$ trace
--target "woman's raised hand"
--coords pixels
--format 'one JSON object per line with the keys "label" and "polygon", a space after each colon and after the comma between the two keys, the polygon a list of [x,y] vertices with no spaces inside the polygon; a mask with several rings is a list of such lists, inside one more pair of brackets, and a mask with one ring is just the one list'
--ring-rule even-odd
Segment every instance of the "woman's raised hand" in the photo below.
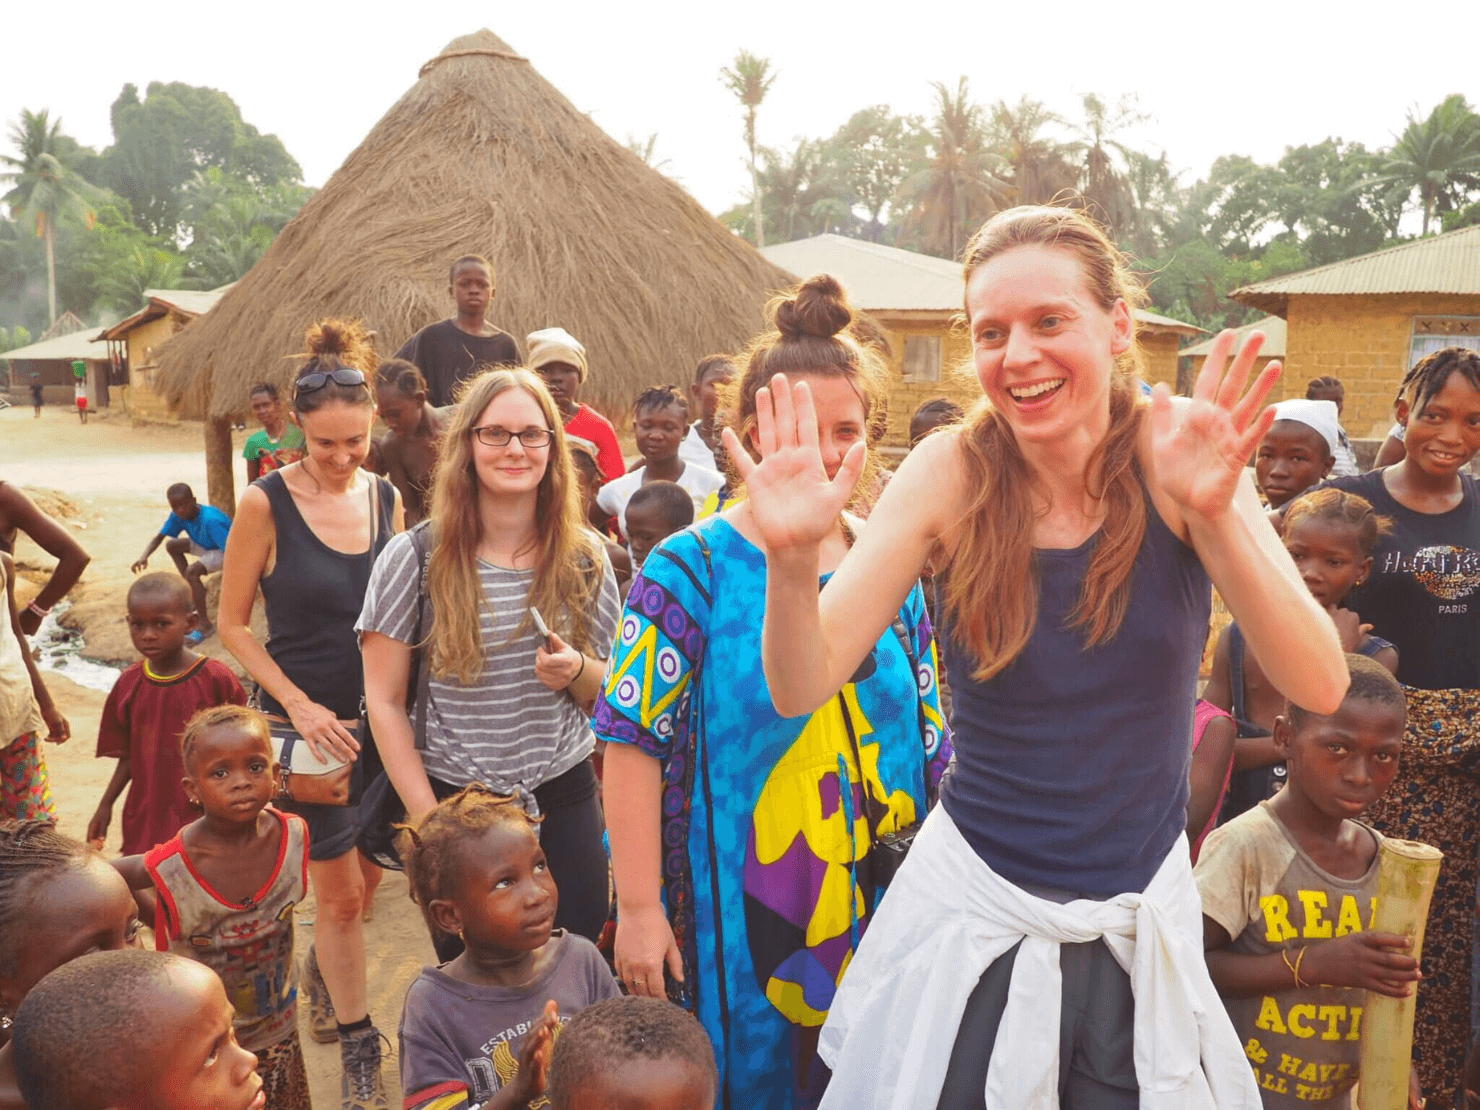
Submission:
{"label": "woman's raised hand", "polygon": [[1229,360],[1236,338],[1234,331],[1226,330],[1218,336],[1198,376],[1190,401],[1174,406],[1168,386],[1159,383],[1153,390],[1151,405],[1151,455],[1155,479],[1161,487],[1187,514],[1212,518],[1229,509],[1246,463],[1274,420],[1274,410],[1261,407],[1282,370],[1279,362],[1271,360],[1246,393],[1244,388],[1263,341],[1263,333],[1252,332],[1230,364]]}
{"label": "woman's raised hand", "polygon": [[852,445],[834,478],[828,478],[819,447],[818,423],[808,384],[804,380],[794,386],[780,373],[756,397],[756,443],[762,458],[756,463],[731,428],[723,432],[726,451],[745,485],[750,516],[768,553],[817,545],[829,534],[853,492],[863,468],[867,447],[861,442]]}

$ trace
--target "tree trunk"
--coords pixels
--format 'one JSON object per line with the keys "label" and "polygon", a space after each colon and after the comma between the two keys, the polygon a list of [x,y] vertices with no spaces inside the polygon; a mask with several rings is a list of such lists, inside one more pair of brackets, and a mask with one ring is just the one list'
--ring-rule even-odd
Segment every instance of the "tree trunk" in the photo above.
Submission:
{"label": "tree trunk", "polygon": [[48,285],[48,291],[49,327],[56,322],[57,314],[54,249],[54,229],[52,221],[47,220],[45,226],[45,239]]}
{"label": "tree trunk", "polygon": [[209,502],[229,515],[234,516],[235,507],[234,482],[234,453],[231,438],[231,419],[227,417],[207,418],[205,425],[205,447],[208,495]]}
{"label": "tree trunk", "polygon": [[757,248],[763,248],[765,244],[762,202],[754,148],[751,147],[751,172],[753,192],[753,218],[755,229]]}

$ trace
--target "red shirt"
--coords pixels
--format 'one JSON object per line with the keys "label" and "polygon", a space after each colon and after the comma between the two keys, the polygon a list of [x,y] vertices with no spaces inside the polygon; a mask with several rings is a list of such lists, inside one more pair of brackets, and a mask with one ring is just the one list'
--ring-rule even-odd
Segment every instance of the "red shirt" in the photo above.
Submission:
{"label": "red shirt", "polygon": [[125,669],[107,698],[101,719],[97,749],[98,757],[131,758],[131,780],[122,815],[123,855],[143,853],[175,836],[182,827],[199,815],[190,804],[181,781],[185,773],[178,743],[188,720],[201,709],[227,704],[245,705],[248,697],[233,673],[222,663],[204,656],[184,673],[162,681],[146,676],[142,661]]}
{"label": "red shirt", "polygon": [[582,402],[576,413],[565,423],[565,430],[568,434],[588,440],[596,446],[598,462],[603,472],[605,481],[609,481],[626,473],[625,463],[613,425],[605,418]]}

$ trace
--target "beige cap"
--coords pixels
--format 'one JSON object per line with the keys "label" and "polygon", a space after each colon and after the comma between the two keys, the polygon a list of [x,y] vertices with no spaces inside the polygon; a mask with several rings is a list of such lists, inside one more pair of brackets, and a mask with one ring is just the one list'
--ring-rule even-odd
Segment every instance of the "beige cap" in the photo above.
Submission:
{"label": "beige cap", "polygon": [[587,376],[588,368],[585,347],[561,327],[553,327],[534,331],[527,336],[528,354],[528,368],[536,370],[547,363],[562,362],[576,367],[582,382]]}

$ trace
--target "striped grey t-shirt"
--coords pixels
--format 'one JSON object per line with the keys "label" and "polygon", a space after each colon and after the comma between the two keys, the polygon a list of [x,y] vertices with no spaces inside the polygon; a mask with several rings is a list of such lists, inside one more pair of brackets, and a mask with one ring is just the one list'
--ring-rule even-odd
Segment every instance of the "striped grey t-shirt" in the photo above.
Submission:
{"label": "striped grey t-shirt", "polygon": [[[535,675],[536,652],[542,640],[531,627],[512,640],[508,639],[524,620],[535,571],[505,569],[480,560],[479,570],[486,601],[481,623],[486,662],[477,683],[465,687],[454,678],[430,677],[426,748],[421,754],[428,775],[458,786],[477,781],[503,793],[528,792],[574,767],[591,753],[595,741],[587,717],[567,693],[549,690]],[[394,536],[375,563],[356,630],[376,632],[406,644],[414,642],[419,566],[408,532]],[[604,549],[598,549],[603,578],[592,623],[590,656],[609,659],[620,615],[616,582]],[[543,614],[553,627],[557,623],[552,614]]]}

